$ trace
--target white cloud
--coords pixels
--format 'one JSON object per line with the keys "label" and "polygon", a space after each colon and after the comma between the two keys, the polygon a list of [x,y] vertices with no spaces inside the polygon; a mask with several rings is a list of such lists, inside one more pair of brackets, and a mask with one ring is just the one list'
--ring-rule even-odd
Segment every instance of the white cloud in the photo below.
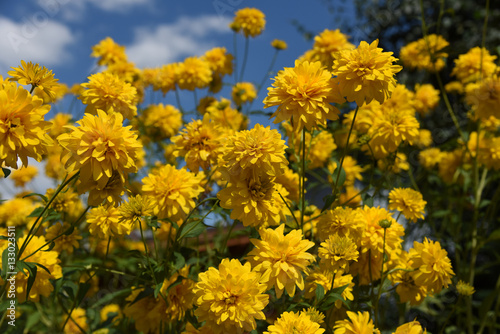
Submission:
{"label": "white cloud", "polygon": [[5,17],[0,16],[0,55],[0,73],[5,73],[9,70],[11,66],[18,66],[21,60],[37,62],[44,66],[52,66],[70,59],[70,54],[66,48],[75,42],[75,38],[68,27],[60,23],[51,20],[46,16],[39,16],[38,19],[35,13],[32,17],[26,18],[19,22],[15,22]]}
{"label": "white cloud", "polygon": [[75,22],[82,21],[85,17],[86,10],[90,7],[95,7],[103,11],[122,14],[127,13],[138,7],[146,7],[150,9],[154,8],[154,0],[36,0],[37,4],[40,6],[42,10],[52,16],[59,15],[63,20]]}
{"label": "white cloud", "polygon": [[199,55],[217,44],[214,40],[207,39],[207,36],[213,36],[214,33],[222,34],[231,32],[228,26],[231,19],[213,15],[207,15],[198,17],[183,17],[173,24],[165,24],[152,28],[139,27],[134,30],[134,38],[132,44],[128,45],[126,49],[129,59],[135,63],[138,67],[153,67],[172,62],[177,61],[186,56]]}

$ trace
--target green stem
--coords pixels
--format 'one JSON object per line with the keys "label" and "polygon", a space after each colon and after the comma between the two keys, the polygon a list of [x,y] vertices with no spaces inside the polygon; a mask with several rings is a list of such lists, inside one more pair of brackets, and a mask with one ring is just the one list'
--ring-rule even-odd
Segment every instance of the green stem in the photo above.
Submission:
{"label": "green stem", "polygon": [[233,220],[233,223],[232,223],[230,228],[226,236],[223,244],[221,250],[221,254],[224,254],[226,248],[231,234],[234,228],[237,223],[237,220]]}
{"label": "green stem", "polygon": [[247,37],[245,37],[244,58],[243,56],[243,58],[241,71],[240,76],[240,80],[244,79],[243,78],[246,65],[249,51],[249,38]]}
{"label": "green stem", "polygon": [[305,141],[305,133],[306,129],[304,127],[302,130],[302,136],[301,140],[302,148],[301,169],[301,181],[302,185],[301,190],[301,219],[300,224],[303,235],[304,233],[304,224],[305,202],[305,170],[306,166]]}
{"label": "green stem", "polygon": [[[260,83],[257,88],[257,96],[258,96],[268,77],[271,73],[276,61],[279,50],[276,50],[274,54],[269,67],[265,73]],[[255,99],[249,103],[248,110],[249,113]]]}
{"label": "green stem", "polygon": [[28,244],[34,236],[33,233],[37,224],[39,223],[55,199],[62,190],[71,182],[79,176],[79,172],[77,172],[71,177],[60,185],[49,200],[40,214],[35,221],[30,229],[26,238],[21,246],[21,247],[17,256],[17,259],[20,259]]}
{"label": "green stem", "polygon": [[[344,148],[342,157],[339,165],[333,191],[332,196],[335,200],[335,196],[337,195],[338,182],[340,177],[341,170],[344,162],[345,157],[347,154],[349,146],[349,142],[355,122],[355,121],[359,108],[357,105],[354,113],[353,118],[348,134],[345,147]],[[325,205],[322,210],[322,212],[326,210],[328,205]]]}
{"label": "green stem", "polygon": [[295,222],[297,227],[300,225],[297,218],[295,217],[294,213],[289,205],[285,199],[281,194],[281,193],[278,192],[279,195],[282,200],[288,209]]}
{"label": "green stem", "polygon": [[174,89],[176,101],[179,109],[182,112],[180,113],[184,113],[184,109],[182,107],[179,94],[177,85],[176,83]]}
{"label": "green stem", "polygon": [[378,327],[378,310],[379,302],[383,288],[383,286],[385,279],[384,274],[385,254],[386,238],[386,234],[387,228],[384,228],[383,242],[383,246],[382,261],[380,275],[380,284],[379,288],[377,292],[377,297],[374,304],[374,311],[375,327],[379,328]]}

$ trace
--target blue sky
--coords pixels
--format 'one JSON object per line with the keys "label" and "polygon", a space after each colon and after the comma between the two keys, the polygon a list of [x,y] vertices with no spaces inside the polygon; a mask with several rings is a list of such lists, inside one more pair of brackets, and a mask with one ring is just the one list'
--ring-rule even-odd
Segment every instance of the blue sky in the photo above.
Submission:
{"label": "blue sky", "polygon": [[[265,13],[267,23],[264,33],[251,41],[246,81],[260,81],[269,64],[274,50],[268,44],[275,38],[284,39],[290,48],[279,55],[275,70],[293,65],[293,61],[311,46],[290,22],[295,19],[315,34],[327,28],[340,28],[347,22],[352,22],[354,15],[350,2],[333,1],[333,14],[328,11],[325,0],[293,1],[268,0],[264,1],[236,0],[183,1],[139,0],[40,0],[4,1],[0,3],[0,74],[5,75],[11,66],[19,66],[21,60],[38,62],[54,71],[56,77],[68,84],[85,81],[95,64],[95,59],[90,58],[91,47],[107,36],[111,37],[118,43],[126,46],[129,58],[140,68],[155,66],[183,59],[188,56],[199,55],[214,46],[224,46],[233,53],[233,36],[228,26],[236,10],[246,7],[257,7]],[[241,56],[244,39],[240,37],[238,47]]]}

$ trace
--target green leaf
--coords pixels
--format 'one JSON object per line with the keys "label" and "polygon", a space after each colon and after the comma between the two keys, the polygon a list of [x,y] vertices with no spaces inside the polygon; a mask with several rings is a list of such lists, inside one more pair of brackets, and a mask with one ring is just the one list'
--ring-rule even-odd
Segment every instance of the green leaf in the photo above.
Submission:
{"label": "green leaf", "polygon": [[41,264],[37,263],[34,263],[35,265],[41,268],[46,271],[50,276],[51,274],[51,272],[47,269],[49,268],[47,268]]}
{"label": "green leaf", "polygon": [[91,286],[91,283],[89,282],[81,282],[79,285],[79,287],[76,299],[77,304],[75,305],[80,305],[80,304],[89,290]]}
{"label": "green leaf", "polygon": [[163,285],[163,281],[162,281],[156,285],[154,291],[154,297],[157,298],[160,291]]}
{"label": "green leaf", "polygon": [[64,235],[68,235],[67,236],[71,235],[74,231],[75,228],[72,224],[69,229],[65,231]]}
{"label": "green leaf", "polygon": [[325,295],[325,291],[322,285],[321,284],[317,284],[316,291],[315,290],[316,295],[316,299],[317,301],[321,301],[324,297]]}
{"label": "green leaf", "polygon": [[373,207],[374,202],[374,198],[370,196],[365,196],[367,197],[363,200],[363,204],[369,207]]}
{"label": "green leaf", "polygon": [[33,196],[37,196],[39,197],[46,203],[48,202],[48,198],[44,195],[39,193],[32,193],[28,194],[22,197],[25,198]]}
{"label": "green leaf", "polygon": [[2,171],[4,175],[4,178],[6,178],[11,174],[11,170],[7,168],[1,167]]}
{"label": "green leaf", "polygon": [[35,265],[30,264],[26,264],[28,268],[29,275],[27,283],[26,296],[29,296],[30,291],[35,281],[37,273],[37,266]]}
{"label": "green leaf", "polygon": [[186,262],[184,256],[181,254],[177,252],[174,252],[175,262],[174,267],[178,270],[179,270],[183,267],[184,267]]}
{"label": "green leaf", "polygon": [[437,210],[439,211],[435,211],[432,215],[433,218],[442,218],[446,216],[450,215],[450,210]]}
{"label": "green leaf", "polygon": [[24,331],[27,332],[35,325],[39,323],[40,321],[41,314],[39,312],[35,312],[30,314],[29,315],[25,325]]}
{"label": "green leaf", "polygon": [[38,207],[34,209],[28,217],[36,217],[40,216],[40,215],[44,209],[43,207]]}
{"label": "green leaf", "polygon": [[126,296],[130,295],[131,291],[131,288],[124,288],[126,289],[119,290],[109,294],[107,294],[102,298],[100,298],[97,302],[92,304],[92,307],[95,308],[101,305],[103,305],[107,304],[114,299],[122,296]]}
{"label": "green leaf", "polygon": [[181,234],[178,239],[178,240],[182,240],[183,238],[187,238],[196,237],[203,233],[206,229],[206,227],[201,220],[193,220],[181,226]]}

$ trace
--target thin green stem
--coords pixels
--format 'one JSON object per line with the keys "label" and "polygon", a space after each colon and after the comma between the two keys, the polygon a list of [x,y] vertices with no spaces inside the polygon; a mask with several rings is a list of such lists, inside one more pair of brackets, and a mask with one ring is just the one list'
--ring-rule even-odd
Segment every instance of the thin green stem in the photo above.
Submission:
{"label": "thin green stem", "polygon": [[174,88],[175,96],[178,107],[182,114],[183,112],[184,114],[184,109],[182,107],[180,98],[179,94],[179,90],[177,86],[177,84],[176,83]]}
{"label": "thin green stem", "polygon": [[237,223],[237,222],[236,218],[231,225],[231,226],[224,240],[224,242],[221,249],[221,254],[224,254],[228,242],[231,234],[234,228]]}
{"label": "thin green stem", "polygon": [[[274,54],[269,67],[265,73],[260,83],[257,87],[257,93],[256,95],[258,96],[261,90],[273,69],[276,61],[279,50],[276,50]],[[253,99],[249,104],[248,108],[248,112],[250,112],[253,102],[257,99]]]}
{"label": "thin green stem", "polygon": [[244,53],[240,75],[240,80],[242,80],[244,76],[244,73],[248,57],[249,49],[249,37],[245,37],[245,42]]}
{"label": "thin green stem", "polygon": [[285,199],[278,190],[278,194],[288,209],[295,222],[297,227],[300,226],[300,225],[297,218],[295,217],[294,213],[288,203]]}
{"label": "thin green stem", "polygon": [[301,181],[302,185],[301,190],[301,219],[300,224],[303,235],[304,233],[304,223],[305,201],[305,170],[306,166],[305,139],[305,133],[306,129],[304,127],[302,130],[302,136],[301,140],[302,148],[301,169]]}
{"label": "thin green stem", "polygon": [[238,33],[234,32],[233,37],[233,53],[234,67],[234,75],[235,85],[238,81],[237,72],[238,72],[237,53],[237,34]]}
{"label": "thin green stem", "polygon": [[[359,108],[357,105],[354,113],[353,118],[348,134],[346,142],[340,162],[340,165],[339,165],[332,195],[334,199],[337,194],[339,178],[340,178],[341,171],[344,161],[345,157],[347,154],[349,146],[349,143],[352,132],[355,122],[356,118]],[[323,211],[327,210],[327,205],[325,205],[322,210]]]}
{"label": "thin green stem", "polygon": [[378,319],[379,303],[381,295],[383,289],[383,285],[385,280],[384,274],[385,254],[386,238],[386,234],[387,228],[384,228],[383,243],[382,261],[381,265],[380,276],[380,284],[379,288],[377,292],[377,297],[374,304],[374,311],[375,327],[379,328],[378,327]]}

